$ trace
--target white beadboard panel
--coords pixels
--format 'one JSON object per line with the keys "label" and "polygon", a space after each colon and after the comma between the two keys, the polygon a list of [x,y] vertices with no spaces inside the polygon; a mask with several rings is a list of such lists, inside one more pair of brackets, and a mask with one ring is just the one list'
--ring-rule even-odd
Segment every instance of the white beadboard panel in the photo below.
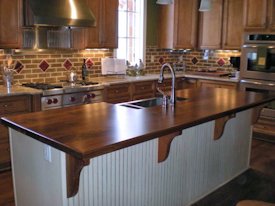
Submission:
{"label": "white beadboard panel", "polygon": [[52,158],[52,162],[45,161],[43,151],[44,144],[12,129],[9,129],[10,137],[11,153],[14,190],[16,206],[47,206],[51,205],[56,206],[65,205],[67,200],[64,195],[66,195],[63,188],[65,178],[64,177],[65,171],[60,169],[61,167],[65,168],[65,155],[58,150],[51,147]]}
{"label": "white beadboard panel", "polygon": [[222,138],[216,141],[213,140],[214,125],[214,121],[183,130],[182,134],[174,139],[171,145],[170,154],[165,162],[157,163],[158,143],[156,139],[117,151],[91,159],[91,164],[85,167],[81,173],[80,180],[80,185],[78,194],[74,197],[64,201],[64,206],[174,206],[179,206],[188,205],[199,198],[204,196],[242,172],[248,168],[251,137],[251,128],[250,123],[251,111],[249,110],[237,114],[236,118],[230,119],[227,123]]}

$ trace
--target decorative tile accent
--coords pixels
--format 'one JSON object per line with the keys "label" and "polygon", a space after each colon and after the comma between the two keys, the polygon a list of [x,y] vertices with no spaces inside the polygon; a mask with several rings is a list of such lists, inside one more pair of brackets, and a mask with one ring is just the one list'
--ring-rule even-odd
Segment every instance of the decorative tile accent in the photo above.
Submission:
{"label": "decorative tile accent", "polygon": [[45,72],[49,67],[49,65],[46,60],[42,60],[39,65],[39,68],[43,71]]}
{"label": "decorative tile accent", "polygon": [[222,66],[226,63],[224,59],[222,58],[220,58],[217,62],[218,65],[221,66]]}
{"label": "decorative tile accent", "polygon": [[162,64],[164,64],[165,60],[163,57],[160,57],[159,59],[159,63]]}
{"label": "decorative tile accent", "polygon": [[14,67],[14,70],[18,73],[22,72],[21,71],[24,67],[24,66],[20,61],[16,61],[16,63]]}
{"label": "decorative tile accent", "polygon": [[89,58],[86,62],[86,65],[88,69],[92,69],[92,67],[94,64],[93,60],[91,59],[93,58]]}
{"label": "decorative tile accent", "polygon": [[193,57],[192,60],[191,60],[194,65],[198,63],[198,59],[195,57]]}
{"label": "decorative tile accent", "polygon": [[63,66],[64,66],[66,70],[70,70],[72,68],[72,64],[70,60],[68,59],[66,59],[63,64]]}

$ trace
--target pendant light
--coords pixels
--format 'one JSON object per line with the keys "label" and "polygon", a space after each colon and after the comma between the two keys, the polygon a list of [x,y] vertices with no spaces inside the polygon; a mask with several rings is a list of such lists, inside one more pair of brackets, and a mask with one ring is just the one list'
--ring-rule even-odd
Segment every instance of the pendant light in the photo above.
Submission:
{"label": "pendant light", "polygon": [[211,10],[211,0],[201,0],[201,1],[199,9],[200,12],[203,12]]}
{"label": "pendant light", "polygon": [[157,0],[156,4],[166,5],[171,4],[173,4],[173,0]]}

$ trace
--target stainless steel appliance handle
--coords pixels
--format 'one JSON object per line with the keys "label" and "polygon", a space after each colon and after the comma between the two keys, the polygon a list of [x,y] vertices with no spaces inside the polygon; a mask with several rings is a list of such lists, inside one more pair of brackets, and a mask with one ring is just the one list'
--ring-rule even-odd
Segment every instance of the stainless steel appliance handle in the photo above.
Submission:
{"label": "stainless steel appliance handle", "polygon": [[275,86],[275,83],[270,82],[266,82],[254,80],[245,80],[244,79],[240,80],[241,83],[245,83],[257,85],[270,86]]}
{"label": "stainless steel appliance handle", "polygon": [[254,48],[261,47],[265,47],[269,49],[274,49],[275,47],[275,46],[268,46],[265,44],[247,44],[243,45],[243,48]]}

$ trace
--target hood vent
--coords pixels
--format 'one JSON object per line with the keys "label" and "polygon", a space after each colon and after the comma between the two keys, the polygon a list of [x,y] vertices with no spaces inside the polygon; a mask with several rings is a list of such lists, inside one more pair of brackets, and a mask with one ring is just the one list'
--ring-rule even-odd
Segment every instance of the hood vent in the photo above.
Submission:
{"label": "hood vent", "polygon": [[60,27],[64,26],[69,27],[91,27],[96,26],[96,23],[94,15],[88,7],[87,3],[83,0],[24,0],[24,26],[43,26]]}

